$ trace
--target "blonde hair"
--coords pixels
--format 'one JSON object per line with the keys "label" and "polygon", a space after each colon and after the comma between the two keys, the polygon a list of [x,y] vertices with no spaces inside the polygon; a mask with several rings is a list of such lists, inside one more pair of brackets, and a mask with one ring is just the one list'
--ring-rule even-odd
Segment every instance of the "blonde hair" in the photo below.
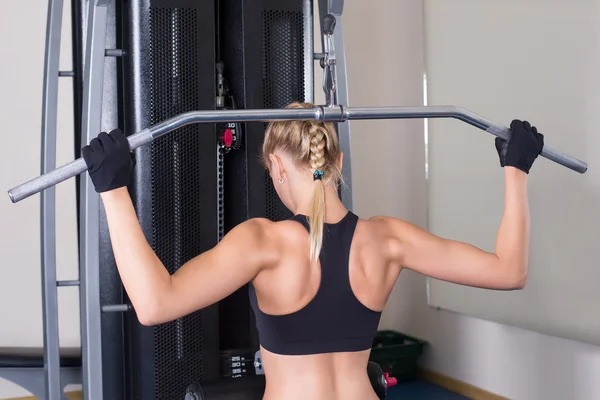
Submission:
{"label": "blonde hair", "polygon": [[[291,121],[271,121],[266,130],[262,151],[264,167],[269,168],[269,155],[278,150],[284,151],[291,156],[296,166],[310,168],[313,175],[317,171],[323,171],[323,179],[315,179],[313,183],[313,195],[309,210],[310,244],[310,257],[312,262],[318,259],[322,246],[325,216],[325,185],[333,184],[337,187],[341,179],[341,172],[337,165],[339,153],[339,143],[335,126],[330,122],[308,121],[291,120]],[[294,102],[290,104],[285,108],[313,108],[314,104]]]}

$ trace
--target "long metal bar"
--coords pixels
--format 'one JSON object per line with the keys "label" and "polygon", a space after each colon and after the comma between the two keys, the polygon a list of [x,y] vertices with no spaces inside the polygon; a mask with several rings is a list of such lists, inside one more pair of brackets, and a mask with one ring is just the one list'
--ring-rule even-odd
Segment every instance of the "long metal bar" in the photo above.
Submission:
{"label": "long metal bar", "polygon": [[[81,178],[80,193],[80,297],[83,398],[87,400],[103,400],[101,316],[99,281],[99,198],[88,175]],[[106,34],[109,0],[90,0],[88,6],[82,105],[82,143],[88,143],[100,132],[102,117],[102,103],[105,61]]]}
{"label": "long metal bar", "polygon": [[[146,144],[163,135],[190,124],[201,123],[273,121],[278,120],[309,120],[339,122],[350,120],[397,119],[434,118],[454,118],[499,137],[508,139],[510,132],[509,128],[491,121],[470,111],[454,106],[387,107],[362,107],[346,108],[342,106],[331,107],[318,106],[307,109],[232,110],[204,111],[196,111],[181,114],[128,137],[131,150]],[[55,170],[33,179],[13,188],[8,191],[11,202],[15,203],[63,181],[86,171],[87,167],[83,159],[77,159]],[[579,173],[585,173],[587,169],[587,163],[545,146],[541,153],[542,156]]]}
{"label": "long metal bar", "polygon": [[[56,259],[56,230],[55,187],[41,193],[40,201],[40,224],[42,300],[43,314],[44,374],[45,382],[44,397],[49,400],[62,400],[62,390],[60,370],[59,330],[58,311]],[[58,93],[60,50],[63,4],[63,0],[50,0],[48,3],[44,68],[42,110],[41,139],[41,173],[44,174],[56,169],[56,148]]]}

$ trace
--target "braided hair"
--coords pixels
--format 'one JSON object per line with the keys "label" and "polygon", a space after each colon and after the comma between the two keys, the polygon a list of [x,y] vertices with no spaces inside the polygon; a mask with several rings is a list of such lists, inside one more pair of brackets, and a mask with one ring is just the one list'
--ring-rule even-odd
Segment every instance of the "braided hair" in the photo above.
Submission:
{"label": "braided hair", "polygon": [[[266,131],[263,146],[263,162],[268,169],[268,156],[276,150],[281,150],[291,155],[296,165],[300,167],[307,167],[307,173],[311,173],[313,180],[313,196],[309,207],[310,247],[311,262],[318,259],[322,246],[325,215],[325,186],[331,184],[338,185],[341,180],[341,172],[337,166],[337,161],[339,154],[339,143],[335,127],[331,122],[305,121],[291,120],[293,121],[274,121],[269,124]],[[292,103],[286,108],[313,108],[314,104],[304,103]]]}

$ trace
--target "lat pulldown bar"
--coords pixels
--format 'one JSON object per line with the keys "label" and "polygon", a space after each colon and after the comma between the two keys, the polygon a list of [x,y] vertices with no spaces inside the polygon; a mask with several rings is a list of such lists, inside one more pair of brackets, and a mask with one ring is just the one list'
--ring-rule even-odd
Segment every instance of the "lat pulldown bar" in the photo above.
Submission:
{"label": "lat pulldown bar", "polygon": [[[311,120],[335,122],[342,122],[348,120],[396,119],[433,118],[455,118],[504,139],[508,139],[510,134],[509,128],[490,121],[470,111],[454,106],[392,107],[358,107],[346,108],[342,106],[335,106],[329,107],[318,106],[306,109],[227,110],[213,111],[199,111],[184,113],[129,136],[130,149],[133,150],[177,129],[186,125],[199,123],[238,122],[265,122],[277,120]],[[80,158],[52,171],[24,183],[9,190],[8,194],[13,204],[45,189],[87,171],[87,166],[84,159]],[[546,158],[582,174],[587,171],[587,163],[545,146],[540,155]]]}

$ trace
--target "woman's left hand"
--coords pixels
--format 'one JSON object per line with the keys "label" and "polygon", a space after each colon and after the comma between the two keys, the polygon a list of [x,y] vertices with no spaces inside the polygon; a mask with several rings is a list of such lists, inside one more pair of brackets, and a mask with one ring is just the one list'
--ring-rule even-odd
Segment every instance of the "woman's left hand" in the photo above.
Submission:
{"label": "woman's left hand", "polygon": [[119,188],[128,186],[131,178],[134,165],[133,153],[130,152],[129,144],[127,138],[121,130],[115,129],[108,134],[105,132],[100,133],[97,138],[93,139],[90,144],[82,148],[82,156],[88,167],[88,171],[95,188],[96,192],[101,193]]}

